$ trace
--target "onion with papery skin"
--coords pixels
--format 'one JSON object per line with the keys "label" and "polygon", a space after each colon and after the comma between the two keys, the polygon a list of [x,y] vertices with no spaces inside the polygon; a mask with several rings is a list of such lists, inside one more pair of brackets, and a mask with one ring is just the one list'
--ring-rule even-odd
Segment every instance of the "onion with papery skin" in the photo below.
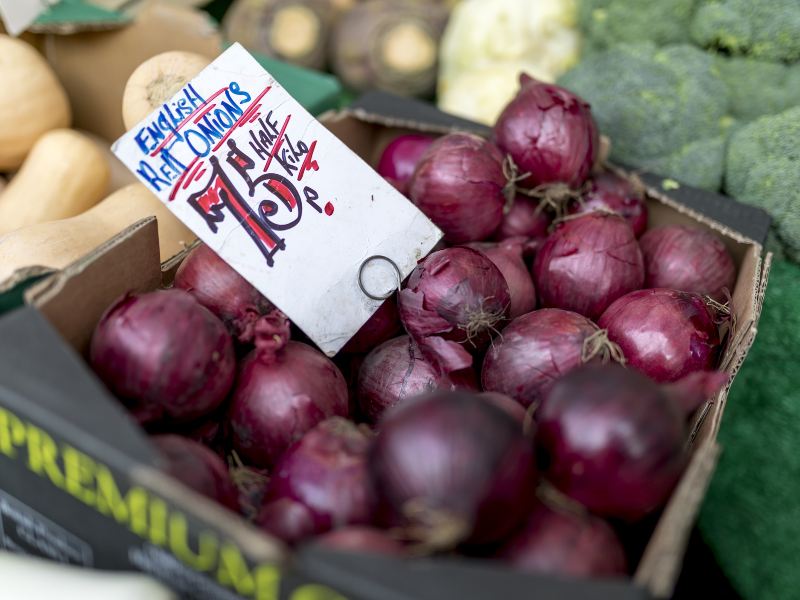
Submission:
{"label": "onion with papery skin", "polygon": [[615,212],[624,218],[632,228],[636,237],[639,238],[646,231],[648,218],[648,210],[645,202],[641,183],[629,180],[610,172],[603,172],[594,176],[587,181],[586,188],[577,202],[572,203],[568,210],[570,214],[581,214],[598,211]]}
{"label": "onion with papery skin", "polygon": [[267,503],[282,499],[290,499],[303,505],[312,519],[314,533],[319,534],[345,525],[370,523],[375,509],[374,496],[367,473],[366,460],[370,437],[352,423],[340,417],[334,417],[320,423],[289,448],[276,465],[267,491]]}
{"label": "onion with papery skin", "polygon": [[408,536],[430,549],[447,549],[460,543],[483,544],[503,539],[523,522],[534,497],[536,472],[531,441],[522,431],[518,421],[483,398],[467,392],[438,390],[409,400],[386,413],[370,450],[368,463],[375,490],[397,519],[406,521]]}
{"label": "onion with papery skin", "polygon": [[433,136],[422,134],[404,134],[396,137],[388,144],[382,153],[376,170],[382,176],[397,183],[399,189],[404,193],[415,168],[422,156],[435,140]]}
{"label": "onion with papery skin", "polygon": [[633,292],[615,301],[604,313],[599,321],[600,326],[607,329],[609,338],[620,346],[627,360],[627,364],[658,382],[672,382],[695,371],[711,369],[715,366],[720,348],[719,328],[714,315],[704,299],[700,295],[666,289],[650,289]]}
{"label": "onion with papery skin", "polygon": [[607,577],[625,575],[628,570],[625,552],[621,542],[614,530],[603,520],[588,513],[579,513],[576,509],[552,508],[538,501],[531,511],[526,525],[500,548],[497,556],[516,568],[526,571],[574,577]]}
{"label": "onion with papery skin", "polygon": [[599,147],[599,134],[588,104],[579,97],[557,85],[539,82],[525,74],[520,74],[520,91],[503,111],[494,127],[494,139],[500,150],[511,156],[520,174],[529,174],[522,184],[530,187],[543,184],[561,183],[573,189],[579,188],[588,176],[594,164]]}
{"label": "onion with papery skin", "polygon": [[662,387],[636,371],[616,365],[586,365],[567,374],[554,385],[537,411],[536,441],[539,463],[547,480],[563,493],[599,515],[634,522],[664,505],[682,473],[688,458],[685,448],[688,434],[684,409],[671,395],[671,389]]}
{"label": "onion with papery skin", "polygon": [[523,255],[525,248],[524,242],[519,238],[514,238],[496,244],[486,243],[473,243],[468,246],[481,252],[495,264],[503,275],[508,285],[510,294],[509,317],[513,319],[534,309],[536,305],[536,293],[532,278],[523,260]]}
{"label": "onion with papery skin", "polygon": [[544,307],[560,308],[573,311],[596,320],[610,304],[620,297],[643,286],[644,280],[644,267],[642,254],[632,229],[624,219],[617,215],[602,213],[590,213],[572,217],[558,224],[537,252],[533,267],[534,279],[540,303]]}
{"label": "onion with papery skin", "polygon": [[366,526],[348,526],[325,534],[315,539],[314,543],[327,548],[349,552],[356,552],[401,557],[405,555],[406,551],[402,544],[393,539],[384,531]]}
{"label": "onion with papery skin", "polygon": [[288,341],[288,320],[275,310],[271,318],[265,317],[257,322],[255,338],[256,348],[241,363],[228,414],[228,423],[233,448],[245,462],[262,467],[271,467],[290,445],[323,420],[333,416],[346,416],[348,412],[348,391],[345,379],[333,362],[311,346],[295,341]]}
{"label": "onion with papery skin", "polygon": [[154,436],[150,438],[166,461],[164,470],[185,485],[234,511],[239,511],[238,492],[230,477],[225,464],[219,456],[201,444],[177,435],[167,434]]}
{"label": "onion with papery skin", "polygon": [[550,388],[560,377],[587,361],[594,360],[606,361],[612,359],[618,360],[622,358],[618,349],[609,343],[603,331],[590,320],[576,313],[559,309],[540,309],[517,318],[503,329],[500,336],[486,353],[481,373],[482,385],[485,390],[498,392],[513,398],[526,408],[539,403]]}
{"label": "onion with papery skin", "polygon": [[369,353],[362,365],[358,376],[357,399],[360,414],[370,423],[375,424],[386,410],[406,399],[437,388],[448,389],[464,388],[477,391],[477,384],[474,380],[474,373],[468,369],[464,371],[444,374],[426,359],[417,345],[409,336],[400,336],[384,343]]}
{"label": "onion with papery skin", "polygon": [[255,321],[261,316],[273,309],[273,305],[253,286],[205,244],[199,244],[184,258],[175,275],[174,287],[185,290],[193,295],[196,299],[224,322],[231,334],[242,343],[252,342]]}
{"label": "onion with papery skin", "polygon": [[510,297],[507,283],[501,272],[488,258],[478,251],[462,247],[454,247],[432,253],[419,263],[410,276],[404,289],[399,292],[398,303],[401,320],[408,332],[430,359],[446,372],[461,370],[472,366],[472,352],[483,350],[506,317],[510,306]]}
{"label": "onion with papery skin", "polygon": [[301,503],[287,498],[282,498],[263,505],[255,519],[256,524],[265,532],[291,545],[299,543],[315,534],[315,525],[311,510]]}
{"label": "onion with papery skin", "polygon": [[176,422],[189,422],[212,412],[224,401],[233,382],[235,373],[235,360],[232,341],[222,322],[187,292],[173,289],[155,291],[139,295],[125,294],[105,311],[94,331],[89,351],[92,368],[114,394],[120,398],[143,424],[164,419]]}
{"label": "onion with papery skin", "polygon": [[499,240],[521,236],[533,242],[542,242],[547,237],[550,224],[552,219],[544,210],[540,210],[538,201],[518,195],[509,209],[504,215],[500,225],[493,235],[494,239]]}
{"label": "onion with papery skin", "polygon": [[504,192],[507,182],[503,167],[503,155],[493,144],[475,135],[464,133],[453,133],[444,136],[435,141],[422,156],[408,184],[408,196],[443,232],[447,242],[457,244],[485,239],[497,229],[503,218],[503,211],[506,201]]}
{"label": "onion with papery skin", "polygon": [[351,353],[363,353],[368,352],[380,344],[399,334],[402,329],[398,313],[396,297],[394,295],[387,299],[383,303],[371,317],[347,343],[342,349],[342,352]]}
{"label": "onion with papery skin", "polygon": [[647,288],[669,288],[708,296],[717,301],[725,301],[726,291],[731,293],[736,279],[736,267],[733,259],[722,241],[710,232],[699,227],[679,225],[669,225],[650,229],[639,241],[644,256]]}

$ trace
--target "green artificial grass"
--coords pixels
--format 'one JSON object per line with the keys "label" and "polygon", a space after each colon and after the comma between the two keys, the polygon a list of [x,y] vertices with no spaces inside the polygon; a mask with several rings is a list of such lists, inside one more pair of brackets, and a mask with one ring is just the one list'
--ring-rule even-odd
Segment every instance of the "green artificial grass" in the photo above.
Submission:
{"label": "green artificial grass", "polygon": [[723,450],[719,465],[701,513],[699,525],[703,536],[715,554],[721,567],[739,593],[747,600],[800,599],[800,363],[796,357],[800,348],[800,266],[779,260],[773,266],[756,341],[731,391],[719,437]]}

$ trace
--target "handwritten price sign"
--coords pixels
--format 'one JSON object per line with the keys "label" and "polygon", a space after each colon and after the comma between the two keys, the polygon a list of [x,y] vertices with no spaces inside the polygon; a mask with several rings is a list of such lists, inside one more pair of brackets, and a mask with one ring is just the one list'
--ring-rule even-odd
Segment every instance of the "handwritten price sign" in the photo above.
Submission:
{"label": "handwritten price sign", "polygon": [[310,115],[238,43],[227,50],[175,96],[115,143],[112,150],[188,227],[276,305],[328,355],[334,355],[380,306],[382,297],[388,295],[441,238],[441,233],[420,211]]}

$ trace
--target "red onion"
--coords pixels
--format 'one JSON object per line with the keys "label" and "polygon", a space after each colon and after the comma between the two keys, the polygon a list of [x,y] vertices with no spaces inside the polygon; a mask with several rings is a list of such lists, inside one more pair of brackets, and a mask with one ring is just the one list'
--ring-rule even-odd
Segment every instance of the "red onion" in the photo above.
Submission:
{"label": "red onion", "polygon": [[617,365],[586,365],[567,374],[554,385],[537,412],[536,441],[545,477],[561,491],[598,515],[636,521],[665,503],[683,471],[687,457],[684,447],[687,440],[684,412],[663,388],[637,372]]}
{"label": "red onion", "polygon": [[314,426],[331,416],[346,416],[348,412],[348,391],[344,377],[335,365],[319,351],[305,344],[285,340],[288,336],[288,320],[280,323],[277,316],[270,327],[265,317],[256,326],[256,349],[247,356],[241,364],[228,415],[228,422],[234,450],[247,462],[262,467],[270,467],[291,443],[299,439]]}
{"label": "red onion", "polygon": [[483,544],[502,539],[522,523],[533,498],[536,472],[530,439],[523,434],[518,421],[483,398],[467,392],[438,390],[409,400],[386,413],[370,451],[368,464],[375,488],[397,519],[406,519],[423,543],[433,548],[448,548],[458,543]]}
{"label": "red onion", "polygon": [[262,315],[270,311],[274,307],[263,295],[205,244],[200,244],[191,251],[179,266],[174,279],[174,287],[190,292],[200,303],[221,319],[234,337],[244,344],[252,341],[254,323]]}
{"label": "red onion", "polygon": [[299,543],[315,534],[315,525],[311,510],[301,503],[287,498],[282,498],[263,505],[255,520],[256,524],[267,533],[291,545]]}
{"label": "red onion", "polygon": [[258,515],[263,504],[270,478],[267,470],[243,465],[234,454],[235,466],[231,466],[229,471],[232,479],[238,490],[240,513],[249,520],[254,520]]}
{"label": "red onion", "polygon": [[419,162],[408,184],[409,198],[443,231],[446,241],[455,244],[482,240],[492,234],[501,223],[505,201],[504,190],[507,182],[503,168],[503,156],[493,144],[475,135],[464,133],[451,133],[440,138],[427,150]]}
{"label": "red onion", "polygon": [[542,242],[547,237],[551,219],[545,211],[538,208],[539,202],[518,194],[508,211],[503,217],[501,224],[494,234],[494,239],[499,240],[515,237],[522,237],[535,242]]}
{"label": "red onion", "polygon": [[573,203],[568,211],[573,214],[581,214],[598,211],[604,211],[617,213],[625,219],[633,229],[635,235],[638,239],[647,229],[648,211],[644,199],[641,185],[610,172],[603,172],[589,179],[587,183],[588,188],[582,195],[579,202]]}
{"label": "red onion", "polygon": [[433,136],[422,134],[404,134],[396,137],[388,144],[382,153],[377,166],[377,171],[380,175],[397,183],[404,190],[410,178],[421,157],[435,140]]}
{"label": "red onion", "polygon": [[525,407],[539,402],[555,381],[587,360],[598,359],[620,358],[617,349],[607,343],[604,332],[588,319],[576,313],[559,309],[540,309],[517,318],[504,328],[501,335],[487,352],[483,364],[481,376],[483,389],[508,395]]}
{"label": "red onion", "polygon": [[599,147],[599,134],[588,104],[579,97],[556,85],[540,82],[523,73],[520,77],[520,90],[502,112],[494,128],[494,137],[500,149],[511,156],[520,172],[530,174],[524,182],[528,185],[563,183],[575,190],[584,182],[595,162]]}
{"label": "red onion", "polygon": [[438,365],[446,372],[469,368],[473,362],[469,352],[479,351],[488,344],[493,333],[508,314],[510,299],[508,286],[501,272],[491,261],[478,251],[456,246],[433,253],[420,262],[409,278],[405,288],[399,292],[398,305],[402,323],[424,352],[434,356]]}
{"label": "red onion", "polygon": [[631,228],[621,216],[603,213],[590,213],[569,219],[559,224],[539,249],[535,258],[533,269],[536,288],[542,306],[560,308],[576,312],[596,320],[612,302],[627,293],[641,288],[644,282],[644,268],[642,254]]}
{"label": "red onion", "polygon": [[235,361],[232,341],[221,321],[183,290],[160,290],[140,295],[124,295],[106,310],[95,329],[90,346],[90,362],[95,372],[116,395],[129,404],[143,424],[165,418],[177,422],[187,422],[209,414],[224,401],[233,382],[235,371]]}
{"label": "red onion", "polygon": [[510,397],[501,393],[488,391],[479,393],[478,397],[482,398],[504,411],[516,420],[523,426],[526,418],[526,411],[521,404]]}
{"label": "red onion", "polygon": [[536,303],[536,293],[532,278],[523,260],[524,244],[520,238],[511,238],[497,244],[485,243],[473,243],[468,246],[477,250],[491,260],[503,275],[508,285],[510,296],[509,315],[511,319],[534,310]]}
{"label": "red onion", "polygon": [[368,352],[380,344],[399,334],[402,329],[399,318],[396,299],[393,295],[385,301],[372,316],[347,343],[342,349],[342,352],[351,353],[364,353]]}
{"label": "red onion", "polygon": [[154,436],[150,438],[166,461],[165,470],[172,476],[199,493],[216,501],[234,511],[239,511],[238,492],[231,479],[226,466],[220,457],[203,445],[177,435],[167,434]]}
{"label": "red onion", "polygon": [[474,380],[474,373],[469,369],[447,375],[441,372],[425,358],[415,342],[408,336],[400,336],[384,343],[370,353],[366,358],[359,372],[357,398],[360,413],[368,423],[375,424],[387,409],[406,399],[437,388],[448,389],[460,388],[477,390],[477,384]]}
{"label": "red onion", "polygon": [[351,422],[339,417],[334,417],[320,423],[287,450],[274,469],[267,494],[267,503],[286,498],[299,503],[307,509],[313,524],[313,533],[318,534],[349,524],[367,524],[371,522],[375,504],[370,482],[367,475],[366,456],[371,439]]}
{"label": "red onion", "polygon": [[607,577],[627,574],[628,570],[624,549],[620,540],[612,528],[604,521],[587,513],[580,514],[573,510],[551,508],[542,503],[537,503],[532,510],[525,526],[500,549],[498,556],[517,568],[528,571],[575,577]]}
{"label": "red onion", "polygon": [[621,347],[628,364],[658,382],[669,382],[677,380],[694,371],[711,369],[715,365],[720,347],[719,329],[714,316],[701,296],[694,294],[666,289],[651,289],[632,292],[615,301],[604,313],[599,321],[600,326],[608,330],[608,337]]}
{"label": "red onion", "polygon": [[645,263],[647,287],[658,288],[668,288],[709,296],[718,301],[725,301],[727,291],[732,291],[736,277],[736,267],[732,257],[721,240],[711,233],[699,227],[678,225],[669,225],[651,229],[641,238],[640,243]]}
{"label": "red onion", "polygon": [[366,526],[348,526],[325,534],[315,539],[315,543],[328,548],[344,551],[366,553],[400,557],[404,556],[406,552],[402,544],[391,538],[384,531]]}

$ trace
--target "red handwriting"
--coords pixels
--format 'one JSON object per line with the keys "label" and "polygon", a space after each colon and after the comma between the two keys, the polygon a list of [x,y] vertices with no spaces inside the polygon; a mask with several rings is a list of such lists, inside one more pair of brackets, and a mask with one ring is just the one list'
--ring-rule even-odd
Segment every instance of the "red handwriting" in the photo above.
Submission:
{"label": "red handwriting", "polygon": [[297,179],[301,181],[305,172],[309,170],[319,171],[319,166],[317,161],[313,160],[313,155],[317,142],[315,139],[312,143],[308,150],[308,152],[300,169]]}
{"label": "red handwriting", "polygon": [[[175,135],[175,131],[179,131],[183,126],[196,116],[199,111],[205,110],[207,105],[218,96],[227,91],[230,87],[226,86],[213,94],[179,123],[173,132],[167,135],[163,141],[150,153],[151,158],[157,156],[160,152],[172,139]],[[214,107],[209,107],[208,110],[209,110]]]}

